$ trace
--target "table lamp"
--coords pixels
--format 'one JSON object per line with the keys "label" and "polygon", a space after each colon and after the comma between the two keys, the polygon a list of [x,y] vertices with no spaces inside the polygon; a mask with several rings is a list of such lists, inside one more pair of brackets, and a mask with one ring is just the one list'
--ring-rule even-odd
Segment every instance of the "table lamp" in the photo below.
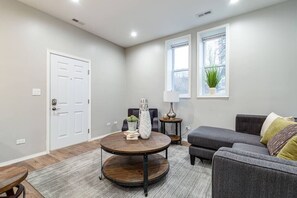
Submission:
{"label": "table lamp", "polygon": [[172,119],[176,117],[176,114],[173,109],[173,103],[175,102],[179,102],[179,93],[174,91],[164,91],[164,93],[163,98],[164,102],[170,102],[170,109],[168,113],[167,112],[167,116],[170,118],[168,119]]}

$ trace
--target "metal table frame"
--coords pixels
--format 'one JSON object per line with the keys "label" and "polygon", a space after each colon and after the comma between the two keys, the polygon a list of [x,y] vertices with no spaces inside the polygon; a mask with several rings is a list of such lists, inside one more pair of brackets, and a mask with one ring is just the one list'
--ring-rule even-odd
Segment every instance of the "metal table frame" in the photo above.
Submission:
{"label": "metal table frame", "polygon": [[144,173],[143,186],[145,197],[147,197],[148,193],[148,157],[149,155],[159,153],[165,150],[165,159],[168,159],[168,147],[171,145],[168,145],[168,146],[159,150],[155,152],[151,152],[142,154],[128,154],[124,153],[112,152],[107,149],[102,148],[102,145],[101,148],[101,161],[100,174],[99,179],[102,180],[103,178],[103,150],[108,153],[115,154],[113,155],[131,156],[143,156],[143,171]]}

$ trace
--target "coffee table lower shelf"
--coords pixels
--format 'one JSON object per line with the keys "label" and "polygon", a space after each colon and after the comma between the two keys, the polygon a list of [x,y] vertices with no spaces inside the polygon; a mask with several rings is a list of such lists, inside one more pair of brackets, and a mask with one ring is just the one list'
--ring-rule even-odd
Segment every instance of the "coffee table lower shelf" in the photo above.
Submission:
{"label": "coffee table lower shelf", "polygon": [[[103,166],[102,172],[107,179],[119,185],[123,186],[134,187],[143,186],[144,182],[143,167],[143,156],[112,156],[106,160]],[[169,170],[169,164],[167,159],[162,156],[158,154],[148,155],[148,185],[156,182],[163,178],[167,174]]]}

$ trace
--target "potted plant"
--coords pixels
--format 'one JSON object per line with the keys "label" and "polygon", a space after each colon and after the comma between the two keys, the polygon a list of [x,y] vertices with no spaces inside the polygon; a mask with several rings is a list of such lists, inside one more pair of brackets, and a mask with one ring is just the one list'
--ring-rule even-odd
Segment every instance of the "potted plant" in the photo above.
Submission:
{"label": "potted plant", "polygon": [[211,67],[206,69],[205,71],[206,75],[206,82],[209,87],[209,91],[210,95],[214,95],[216,92],[216,88],[219,83],[221,79],[220,75],[219,74],[219,70],[215,65]]}
{"label": "potted plant", "polygon": [[128,130],[131,131],[136,131],[138,118],[136,116],[132,115],[127,118],[128,126]]}

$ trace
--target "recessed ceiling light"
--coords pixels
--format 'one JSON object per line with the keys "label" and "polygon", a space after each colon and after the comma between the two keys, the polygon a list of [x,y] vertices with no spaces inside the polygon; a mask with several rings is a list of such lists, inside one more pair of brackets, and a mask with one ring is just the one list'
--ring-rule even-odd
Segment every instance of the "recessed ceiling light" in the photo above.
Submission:
{"label": "recessed ceiling light", "polygon": [[138,34],[136,33],[138,32],[132,31],[130,35],[132,35],[130,36],[134,38],[137,37]]}
{"label": "recessed ceiling light", "polygon": [[80,0],[72,0],[72,2],[77,3],[79,3]]}
{"label": "recessed ceiling light", "polygon": [[235,4],[239,2],[239,0],[230,0],[230,4]]}

